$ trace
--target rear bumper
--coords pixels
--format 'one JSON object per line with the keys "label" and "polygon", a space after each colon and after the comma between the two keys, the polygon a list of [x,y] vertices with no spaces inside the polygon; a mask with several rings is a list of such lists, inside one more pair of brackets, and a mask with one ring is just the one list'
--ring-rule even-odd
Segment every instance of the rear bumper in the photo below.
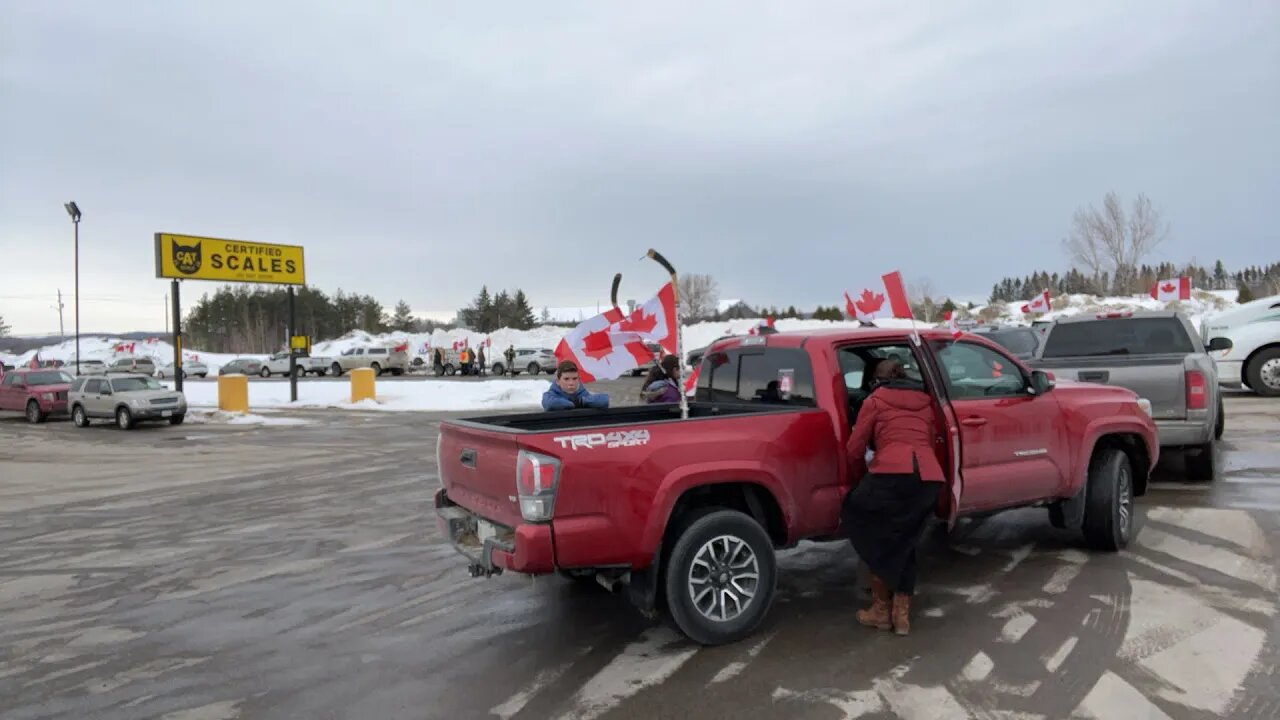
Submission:
{"label": "rear bumper", "polygon": [[[523,524],[511,529],[491,522],[452,502],[443,488],[435,494],[437,526],[455,549],[472,563],[489,572],[506,570],[527,574],[541,574],[553,572],[555,568],[551,529],[550,525]],[[489,523],[496,531],[495,535],[480,539],[480,523]]]}
{"label": "rear bumper", "polygon": [[1166,447],[1192,446],[1206,444],[1212,440],[1213,432],[1213,427],[1208,419],[1202,420],[1185,421],[1157,420],[1156,423],[1160,447]]}
{"label": "rear bumper", "polygon": [[1219,385],[1225,387],[1236,389],[1243,387],[1243,361],[1232,361],[1220,360],[1216,362],[1216,367]]}

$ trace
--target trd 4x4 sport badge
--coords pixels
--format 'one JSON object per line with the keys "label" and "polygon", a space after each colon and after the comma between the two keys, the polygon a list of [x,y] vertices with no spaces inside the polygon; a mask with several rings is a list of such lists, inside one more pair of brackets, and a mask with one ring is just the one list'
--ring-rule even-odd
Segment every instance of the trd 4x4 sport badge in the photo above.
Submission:
{"label": "trd 4x4 sport badge", "polygon": [[606,433],[595,433],[555,437],[554,439],[562,448],[576,451],[580,449],[593,450],[600,447],[608,449],[614,449],[622,447],[634,447],[648,445],[650,438],[649,430],[641,430],[631,431],[618,431]]}
{"label": "trd 4x4 sport badge", "polygon": [[202,264],[202,245],[198,242],[192,245],[185,246],[173,241],[171,248],[173,264],[179,272],[190,275],[198,272]]}

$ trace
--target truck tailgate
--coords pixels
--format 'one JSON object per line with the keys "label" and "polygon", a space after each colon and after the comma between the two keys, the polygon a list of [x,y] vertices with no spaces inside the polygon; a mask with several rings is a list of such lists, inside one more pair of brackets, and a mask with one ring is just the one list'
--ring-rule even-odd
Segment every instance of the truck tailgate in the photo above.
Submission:
{"label": "truck tailgate", "polygon": [[521,515],[518,502],[515,475],[519,448],[515,440],[507,434],[441,423],[439,459],[441,481],[450,499],[459,505],[486,519],[512,528],[521,523]]}
{"label": "truck tailgate", "polygon": [[1111,385],[1129,389],[1151,402],[1153,418],[1157,420],[1186,419],[1186,385],[1184,369],[1184,354],[1173,355],[1153,355],[1093,357],[1062,357],[1047,359],[1033,363],[1033,367],[1047,371],[1062,379]]}

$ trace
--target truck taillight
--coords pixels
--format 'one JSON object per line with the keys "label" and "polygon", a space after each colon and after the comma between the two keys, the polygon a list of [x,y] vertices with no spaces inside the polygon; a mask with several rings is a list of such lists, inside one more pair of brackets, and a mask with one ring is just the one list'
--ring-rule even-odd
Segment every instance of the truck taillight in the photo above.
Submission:
{"label": "truck taillight", "polygon": [[554,458],[526,451],[520,451],[517,458],[517,471],[516,484],[522,517],[528,522],[545,522],[551,520],[554,510],[554,504],[561,466],[560,461]]}
{"label": "truck taillight", "polygon": [[1186,387],[1186,409],[1191,410],[1202,410],[1208,407],[1208,390],[1205,375],[1200,371],[1186,371],[1185,377]]}
{"label": "truck taillight", "polygon": [[442,455],[442,449],[443,431],[438,429],[438,433],[436,447],[436,453],[437,469],[441,486],[445,486],[444,477],[444,467]]}

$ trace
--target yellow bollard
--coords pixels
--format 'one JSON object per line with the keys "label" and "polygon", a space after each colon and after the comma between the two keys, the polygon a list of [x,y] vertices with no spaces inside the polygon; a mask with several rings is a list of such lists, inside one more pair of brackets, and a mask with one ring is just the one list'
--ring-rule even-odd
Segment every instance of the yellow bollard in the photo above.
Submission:
{"label": "yellow bollard", "polygon": [[249,408],[248,395],[248,378],[242,374],[232,374],[218,377],[218,406],[220,411],[239,413],[247,413]]}
{"label": "yellow bollard", "polygon": [[366,399],[375,400],[375,372],[370,368],[358,368],[350,371],[351,383],[351,402],[355,403]]}

